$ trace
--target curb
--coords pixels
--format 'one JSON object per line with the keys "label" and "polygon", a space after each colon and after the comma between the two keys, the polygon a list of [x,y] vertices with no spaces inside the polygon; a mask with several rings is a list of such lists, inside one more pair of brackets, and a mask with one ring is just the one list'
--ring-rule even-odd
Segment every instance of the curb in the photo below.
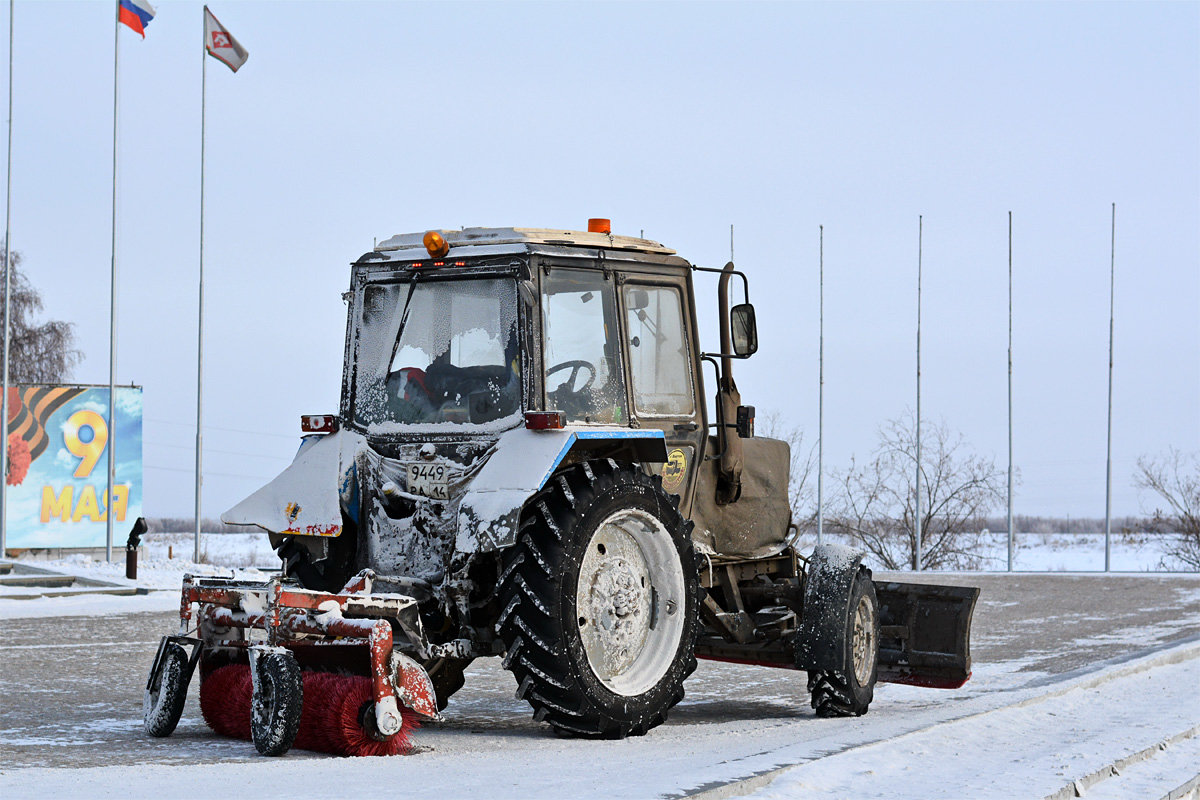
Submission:
{"label": "curb", "polygon": [[[37,593],[1,594],[0,599],[25,600],[93,594],[132,596],[149,592],[140,587],[114,583],[51,570],[21,562],[5,561],[0,563],[6,568],[0,577],[0,587],[45,589]],[[37,585],[43,582],[48,585],[43,586]]]}
{"label": "curb", "polygon": [[[1034,696],[1018,702],[943,721],[887,739],[882,739],[841,750],[838,754],[864,749],[881,743],[924,733],[938,727],[980,717],[1004,710],[1022,708],[1061,696],[1077,689],[1087,689],[1162,666],[1179,663],[1200,657],[1200,647],[1194,637],[1189,637],[1185,643],[1132,664]],[[739,780],[680,795],[691,800],[723,800],[748,794],[764,787],[788,771],[823,757],[819,757],[791,764]],[[1157,751],[1172,743],[1200,734],[1200,725],[1172,738],[1165,745],[1162,741],[1140,752]],[[1075,792],[1075,781],[1059,792],[1070,790],[1070,794],[1055,793],[1045,800],[1079,797]],[[1187,784],[1171,793],[1170,800],[1185,796],[1191,788]],[[1097,771],[1111,770],[1114,765],[1110,765]],[[1127,763],[1136,763],[1135,753]],[[1117,770],[1121,768],[1122,762],[1117,762]]]}
{"label": "curb", "polygon": [[[1125,769],[1133,764],[1150,759],[1159,752],[1187,739],[1200,735],[1200,724],[1188,730],[1152,745],[1140,751],[1103,767],[1068,784],[1056,792],[1046,796],[1043,800],[1067,800],[1084,796],[1087,789],[1111,777],[1120,776]],[[1162,800],[1175,800],[1182,797],[1200,785],[1199,775],[1166,795]]]}

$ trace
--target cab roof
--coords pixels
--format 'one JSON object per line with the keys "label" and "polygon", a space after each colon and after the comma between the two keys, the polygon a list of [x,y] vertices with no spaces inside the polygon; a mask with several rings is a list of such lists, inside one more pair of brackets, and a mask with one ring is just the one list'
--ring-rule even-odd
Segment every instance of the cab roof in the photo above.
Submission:
{"label": "cab roof", "polygon": [[[474,227],[457,230],[438,229],[450,246],[450,254],[446,257],[494,254],[505,252],[527,252],[531,246],[544,245],[600,248],[666,255],[675,255],[676,251],[649,239],[599,233],[530,228],[495,228]],[[420,254],[416,258],[427,258],[422,232],[400,234],[380,242],[374,248],[375,252],[388,253],[390,259],[405,259],[413,256],[402,251],[417,250]]]}

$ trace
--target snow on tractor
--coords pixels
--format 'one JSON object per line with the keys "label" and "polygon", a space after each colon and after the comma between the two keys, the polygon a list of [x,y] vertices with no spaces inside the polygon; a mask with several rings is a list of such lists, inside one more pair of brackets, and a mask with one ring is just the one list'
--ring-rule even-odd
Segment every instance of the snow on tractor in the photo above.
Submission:
{"label": "snow on tractor", "polygon": [[[656,242],[611,234],[606,220],[594,220],[587,232],[512,228],[435,231],[391,237],[352,264],[340,415],[302,417],[303,441],[291,467],[222,516],[224,522],[264,528],[283,562],[281,576],[261,583],[187,576],[184,582],[179,635],[163,637],[147,683],[144,728],[154,736],[169,736],[179,719],[191,674],[199,667],[201,712],[214,731],[251,740],[267,756],[295,747],[349,755],[408,752],[412,727],[440,716],[474,658],[499,656],[538,719],[563,734],[610,739],[643,734],[666,720],[700,658],[806,671],[813,709],[823,718],[865,714],[879,680],[953,689],[970,676],[969,631],[978,589],[873,581],[860,552],[828,543],[800,556],[788,503],[788,443],[754,435],[754,408],[743,405],[730,368],[758,348],[747,278],[730,263],[719,269],[695,266]],[[693,278],[713,273],[720,303],[720,353],[704,353],[699,344]],[[729,308],[729,284],[736,278],[747,301]],[[704,364],[715,376],[715,402],[706,403]]]}

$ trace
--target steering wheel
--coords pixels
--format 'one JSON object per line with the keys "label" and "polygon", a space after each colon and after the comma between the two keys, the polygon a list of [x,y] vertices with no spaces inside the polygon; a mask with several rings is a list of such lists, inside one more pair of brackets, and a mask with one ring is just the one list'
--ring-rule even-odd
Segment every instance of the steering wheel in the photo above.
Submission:
{"label": "steering wheel", "polygon": [[[546,377],[568,368],[572,370],[569,378],[554,391],[560,391],[564,389],[571,394],[580,394],[588,390],[594,383],[597,372],[596,367],[590,362],[582,360],[569,360],[556,365],[546,370]],[[587,369],[590,374],[584,385],[577,389],[573,388],[580,369]]]}

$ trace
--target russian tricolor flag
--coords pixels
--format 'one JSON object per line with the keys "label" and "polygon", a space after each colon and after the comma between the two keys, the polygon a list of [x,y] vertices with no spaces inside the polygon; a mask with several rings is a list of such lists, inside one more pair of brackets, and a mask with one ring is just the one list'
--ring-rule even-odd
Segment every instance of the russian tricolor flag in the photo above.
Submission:
{"label": "russian tricolor flag", "polygon": [[156,12],[147,0],[119,0],[119,21],[144,37],[144,29],[154,17]]}

